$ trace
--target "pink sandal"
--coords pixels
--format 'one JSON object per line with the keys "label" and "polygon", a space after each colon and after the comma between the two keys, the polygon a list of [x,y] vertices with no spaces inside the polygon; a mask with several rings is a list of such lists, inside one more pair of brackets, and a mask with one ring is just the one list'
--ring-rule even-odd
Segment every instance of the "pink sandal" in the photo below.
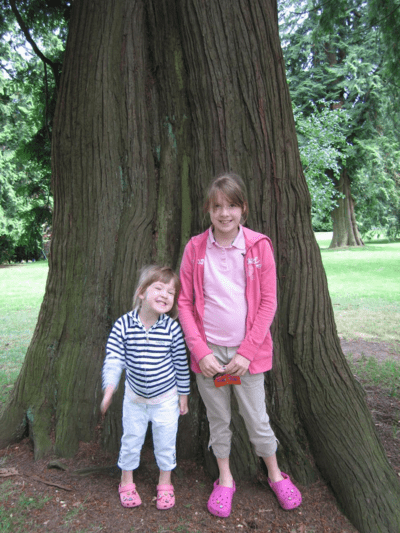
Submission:
{"label": "pink sandal", "polygon": [[157,504],[156,502],[157,509],[164,510],[171,508],[175,505],[175,500],[174,489],[173,485],[158,485],[157,488]]}
{"label": "pink sandal", "polygon": [[236,490],[235,482],[233,482],[233,487],[227,487],[219,485],[219,479],[214,482],[212,493],[209,498],[207,506],[210,513],[216,516],[223,517],[227,517],[231,514],[232,502],[233,496]]}
{"label": "pink sandal", "polygon": [[140,496],[136,490],[136,486],[133,482],[124,486],[119,485],[119,489],[118,489],[120,497],[120,501],[122,506],[127,508],[131,508],[139,506],[142,502]]}
{"label": "pink sandal", "polygon": [[295,485],[291,481],[289,476],[283,472],[281,472],[284,479],[277,482],[272,482],[268,477],[268,482],[271,488],[277,497],[279,503],[284,510],[290,510],[295,508],[299,506],[302,502],[302,497],[300,492]]}

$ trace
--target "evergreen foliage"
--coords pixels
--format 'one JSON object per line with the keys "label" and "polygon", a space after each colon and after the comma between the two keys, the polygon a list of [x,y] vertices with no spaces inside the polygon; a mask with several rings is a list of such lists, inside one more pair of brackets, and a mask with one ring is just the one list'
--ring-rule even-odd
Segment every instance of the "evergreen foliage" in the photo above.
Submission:
{"label": "evergreen foliage", "polygon": [[[377,17],[377,7],[386,2],[379,0],[346,0],[322,3],[311,0],[296,2],[281,0],[280,5],[281,34],[291,95],[296,109],[295,115],[302,159],[313,202],[313,221],[315,230],[329,229],[318,222],[327,219],[327,213],[335,206],[333,186],[325,176],[327,170],[332,177],[344,168],[350,177],[359,229],[364,233],[380,228],[393,237],[400,231],[399,208],[399,139],[396,126],[400,118],[397,88],[400,72],[394,65],[398,59],[398,45],[394,43],[392,21]],[[309,161],[325,162],[325,169],[316,166],[314,172],[310,172]],[[320,101],[329,101],[330,115],[326,107],[321,108]],[[337,109],[345,111],[338,124]],[[336,137],[332,137],[332,127],[336,128]],[[305,123],[313,126],[304,131]],[[327,200],[331,192],[331,203]],[[322,110],[325,114],[322,121]]]}
{"label": "evergreen foliage", "polygon": [[0,21],[0,50],[1,54],[0,71],[0,143],[1,147],[0,166],[0,262],[39,258],[43,253],[43,235],[51,228],[52,200],[50,187],[51,177],[51,133],[58,83],[66,40],[69,2],[51,3],[36,0],[28,2],[5,2]]}
{"label": "evergreen foliage", "polygon": [[332,230],[329,213],[336,205],[336,200],[340,195],[335,186],[332,176],[339,178],[340,168],[340,162],[345,162],[347,145],[346,138],[346,131],[349,120],[349,114],[341,108],[332,109],[332,103],[322,100],[317,104],[311,102],[312,112],[308,115],[302,112],[300,108],[293,108],[303,169],[311,196],[312,208],[312,219],[314,230],[319,231],[328,231]]}

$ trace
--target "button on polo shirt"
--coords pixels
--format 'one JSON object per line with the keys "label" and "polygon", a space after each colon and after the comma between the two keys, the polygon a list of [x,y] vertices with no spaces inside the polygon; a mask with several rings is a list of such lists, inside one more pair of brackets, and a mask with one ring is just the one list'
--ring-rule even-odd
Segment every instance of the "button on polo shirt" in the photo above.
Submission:
{"label": "button on polo shirt", "polygon": [[207,341],[222,346],[239,346],[245,335],[245,324],[247,312],[247,304],[245,296],[245,272],[244,267],[245,241],[242,226],[240,226],[239,232],[230,247],[222,247],[215,240],[211,228],[208,236],[204,268],[204,291],[205,307],[203,320]]}

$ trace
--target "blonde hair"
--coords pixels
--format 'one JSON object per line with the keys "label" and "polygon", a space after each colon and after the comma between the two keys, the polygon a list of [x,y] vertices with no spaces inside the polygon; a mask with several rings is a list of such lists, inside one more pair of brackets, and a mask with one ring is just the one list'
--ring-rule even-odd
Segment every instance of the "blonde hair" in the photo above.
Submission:
{"label": "blonde hair", "polygon": [[216,197],[219,191],[233,204],[241,207],[242,211],[242,221],[243,225],[247,221],[248,209],[247,194],[246,187],[242,179],[237,174],[231,173],[225,173],[216,177],[210,184],[207,190],[205,204],[204,202],[203,210],[205,214],[209,212],[216,200]]}
{"label": "blonde hair", "polygon": [[167,314],[174,319],[178,317],[178,308],[177,304],[180,288],[180,281],[178,276],[169,266],[150,265],[142,267],[139,279],[134,295],[133,302],[133,309],[138,311],[140,310],[142,301],[139,296],[143,294],[149,286],[156,282],[161,282],[167,284],[172,280],[174,281],[174,286],[175,292],[173,305],[171,309]]}

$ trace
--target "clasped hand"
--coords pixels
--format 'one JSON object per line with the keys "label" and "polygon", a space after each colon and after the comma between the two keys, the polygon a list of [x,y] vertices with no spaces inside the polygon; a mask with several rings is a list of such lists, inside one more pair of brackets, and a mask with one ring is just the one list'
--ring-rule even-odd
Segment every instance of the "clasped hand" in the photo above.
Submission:
{"label": "clasped hand", "polygon": [[250,360],[237,353],[235,355],[226,367],[226,373],[236,376],[244,376],[247,371],[250,364]]}
{"label": "clasped hand", "polygon": [[220,374],[226,373],[237,376],[243,376],[247,371],[250,364],[249,360],[239,354],[235,354],[235,355],[226,367],[221,366],[212,352],[200,360],[199,364],[202,374],[206,377],[212,377],[217,374],[222,373]]}

